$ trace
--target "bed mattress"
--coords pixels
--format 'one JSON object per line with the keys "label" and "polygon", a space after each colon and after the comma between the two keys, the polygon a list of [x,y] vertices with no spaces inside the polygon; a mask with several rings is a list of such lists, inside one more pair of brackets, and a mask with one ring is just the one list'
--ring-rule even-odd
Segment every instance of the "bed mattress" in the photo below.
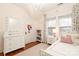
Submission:
{"label": "bed mattress", "polygon": [[48,54],[58,56],[79,56],[79,46],[78,46],[71,44],[64,43],[60,42],[56,42],[56,43],[52,45],[48,48],[45,50]]}

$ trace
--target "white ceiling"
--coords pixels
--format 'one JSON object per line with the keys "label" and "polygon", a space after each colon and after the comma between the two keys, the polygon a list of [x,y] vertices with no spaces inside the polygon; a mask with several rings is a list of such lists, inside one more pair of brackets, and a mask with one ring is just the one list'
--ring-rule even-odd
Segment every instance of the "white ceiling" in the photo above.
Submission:
{"label": "white ceiling", "polygon": [[42,17],[43,14],[58,7],[63,5],[67,5],[68,6],[72,4],[63,3],[65,4],[63,4],[58,6],[59,3],[52,3],[54,4],[50,3],[49,4],[47,3],[43,4],[45,3],[41,4],[33,4],[35,3],[31,4],[25,4],[17,3],[19,4],[14,4],[22,8],[26,11],[28,15],[34,19],[38,19]]}

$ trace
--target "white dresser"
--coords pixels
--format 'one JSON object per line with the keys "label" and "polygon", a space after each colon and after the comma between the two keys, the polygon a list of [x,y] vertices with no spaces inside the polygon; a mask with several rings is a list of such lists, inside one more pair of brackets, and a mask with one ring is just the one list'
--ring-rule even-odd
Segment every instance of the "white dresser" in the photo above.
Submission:
{"label": "white dresser", "polygon": [[25,37],[24,24],[22,21],[23,20],[19,20],[12,18],[7,18],[6,22],[5,20],[5,24],[6,28],[5,26],[4,39],[4,51],[3,49],[4,55],[9,52],[13,51],[17,49],[25,47]]}

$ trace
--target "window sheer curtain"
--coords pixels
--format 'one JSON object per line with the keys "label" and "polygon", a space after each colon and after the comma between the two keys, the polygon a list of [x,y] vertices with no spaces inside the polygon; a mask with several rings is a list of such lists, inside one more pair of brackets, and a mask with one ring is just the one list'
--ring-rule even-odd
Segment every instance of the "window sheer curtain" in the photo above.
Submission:
{"label": "window sheer curtain", "polygon": [[47,28],[46,35],[48,36],[52,36],[53,34],[53,30],[56,29],[56,18],[50,18],[52,19],[48,19],[46,23],[46,30]]}
{"label": "window sheer curtain", "polygon": [[68,26],[72,26],[72,19],[70,15],[66,15],[68,16],[59,16],[58,20],[59,18],[59,26],[62,27]]}

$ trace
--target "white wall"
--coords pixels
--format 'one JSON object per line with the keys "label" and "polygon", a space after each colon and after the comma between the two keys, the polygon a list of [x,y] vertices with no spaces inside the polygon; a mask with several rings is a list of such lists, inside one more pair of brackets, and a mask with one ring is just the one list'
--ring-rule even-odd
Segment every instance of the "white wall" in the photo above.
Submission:
{"label": "white wall", "polygon": [[31,19],[27,21],[26,19],[26,28],[27,28],[27,24],[28,25],[31,25],[32,27],[32,29],[29,34],[27,29],[26,29],[27,32],[26,39],[26,43],[30,43],[31,42],[36,41],[36,30],[39,29],[38,25],[39,27],[38,23],[39,25],[38,21],[35,20],[35,21]]}
{"label": "white wall", "polygon": [[36,34],[35,36],[36,32],[36,28],[37,30],[38,28],[36,24],[38,24],[38,21],[34,21],[34,19],[32,19],[27,15],[27,11],[26,11],[23,9],[15,5],[11,4],[0,4],[0,52],[2,52],[3,46],[3,39],[4,27],[5,21],[3,21],[7,18],[5,17],[14,17],[18,19],[19,21],[19,19],[23,19],[25,22],[27,27],[27,23],[28,24],[32,25],[32,30],[30,35],[26,36],[26,44],[28,39],[28,42],[31,42],[36,40]]}

